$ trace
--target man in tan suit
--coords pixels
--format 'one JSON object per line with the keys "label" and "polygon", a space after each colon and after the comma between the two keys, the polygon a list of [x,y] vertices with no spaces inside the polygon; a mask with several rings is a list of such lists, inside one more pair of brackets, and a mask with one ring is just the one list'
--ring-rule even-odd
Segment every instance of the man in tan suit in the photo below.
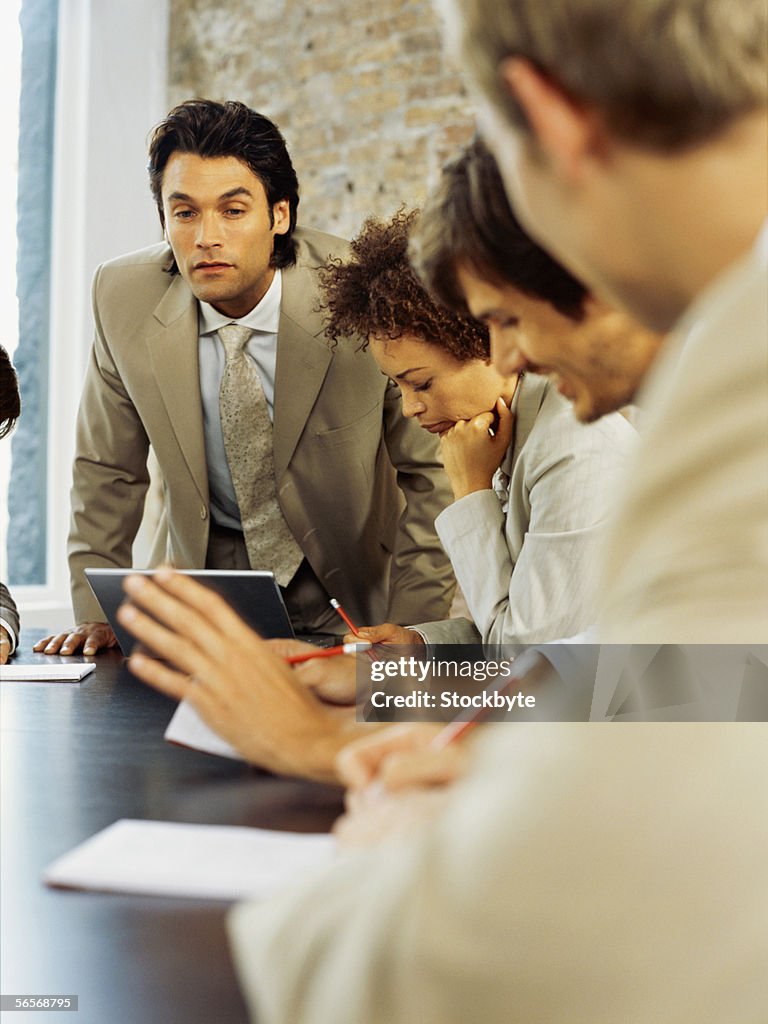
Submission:
{"label": "man in tan suit", "polygon": [[[151,445],[162,474],[164,511],[152,563],[167,559],[179,567],[274,568],[295,628],[306,631],[338,626],[327,597],[336,596],[359,622],[389,618],[401,623],[448,613],[453,587],[451,571],[432,524],[450,498],[434,440],[402,417],[399,394],[352,337],[330,348],[324,339],[316,285],[316,268],[347,251],[346,242],[316,231],[296,229],[299,184],[277,126],[243,105],[195,100],[179,105],[155,130],[150,147],[150,180],[168,242],[109,262],[97,270],[93,290],[96,335],[79,414],[69,551],[76,630],[40,641],[35,649],[72,654],[82,645],[86,655],[116,642],[82,573],[86,567],[128,567],[148,485],[147,457]],[[232,364],[225,340],[232,328],[241,340]],[[254,488],[247,476],[262,472],[267,471]],[[258,407],[259,420],[253,421],[248,403]]]}

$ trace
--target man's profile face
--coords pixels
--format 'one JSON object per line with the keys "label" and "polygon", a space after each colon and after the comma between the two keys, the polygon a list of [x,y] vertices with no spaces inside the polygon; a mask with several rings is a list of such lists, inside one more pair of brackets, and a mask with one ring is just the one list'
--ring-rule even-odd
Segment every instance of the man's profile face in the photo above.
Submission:
{"label": "man's profile face", "polygon": [[466,266],[458,266],[457,277],[471,314],[490,328],[492,362],[503,377],[524,370],[549,376],[563,395],[573,403],[575,416],[583,422],[590,422],[631,402],[661,343],[661,337],[640,327],[626,315],[591,299],[585,301],[583,321],[576,321],[558,312],[550,303],[528,296],[511,285],[491,283]]}
{"label": "man's profile face", "polygon": [[265,294],[274,276],[270,262],[275,234],[284,234],[289,230],[290,214],[288,200],[274,204],[271,217],[264,187],[247,165],[235,157],[204,158],[192,153],[174,152],[167,162],[162,180],[162,198],[167,238],[182,276],[198,299],[207,302],[226,316],[238,318],[250,312]]}

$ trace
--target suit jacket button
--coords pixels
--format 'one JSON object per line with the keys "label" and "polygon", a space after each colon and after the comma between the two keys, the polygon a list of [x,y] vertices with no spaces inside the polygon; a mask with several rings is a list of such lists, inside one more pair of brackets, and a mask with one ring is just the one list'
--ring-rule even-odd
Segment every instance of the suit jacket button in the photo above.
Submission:
{"label": "suit jacket button", "polygon": [[207,517],[207,509],[205,506],[201,506],[200,513],[200,518],[204,521]]}

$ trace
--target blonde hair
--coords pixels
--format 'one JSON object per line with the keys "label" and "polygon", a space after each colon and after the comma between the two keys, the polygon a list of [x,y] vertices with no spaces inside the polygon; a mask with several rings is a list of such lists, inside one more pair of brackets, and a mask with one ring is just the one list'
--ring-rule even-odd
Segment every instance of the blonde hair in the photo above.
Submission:
{"label": "blonde hair", "polygon": [[574,98],[594,105],[602,111],[610,128],[618,136],[655,150],[679,150],[716,134],[735,118],[765,106],[768,99],[768,6],[764,0],[441,0],[455,31],[462,60],[480,88],[514,125],[527,128],[523,113],[500,79],[499,64],[509,56],[524,57]]}

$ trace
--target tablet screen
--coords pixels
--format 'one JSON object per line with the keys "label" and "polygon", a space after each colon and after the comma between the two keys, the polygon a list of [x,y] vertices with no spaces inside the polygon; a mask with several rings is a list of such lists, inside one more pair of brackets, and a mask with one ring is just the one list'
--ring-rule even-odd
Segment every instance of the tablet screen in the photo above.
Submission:
{"label": "tablet screen", "polygon": [[[220,594],[245,621],[264,638],[293,637],[294,634],[280,588],[271,572],[232,570],[180,570]],[[85,574],[107,620],[115,633],[122,653],[129,655],[136,641],[117,621],[116,611],[126,598],[121,585],[127,575],[138,573],[151,576],[154,570],[102,569],[85,569]]]}

